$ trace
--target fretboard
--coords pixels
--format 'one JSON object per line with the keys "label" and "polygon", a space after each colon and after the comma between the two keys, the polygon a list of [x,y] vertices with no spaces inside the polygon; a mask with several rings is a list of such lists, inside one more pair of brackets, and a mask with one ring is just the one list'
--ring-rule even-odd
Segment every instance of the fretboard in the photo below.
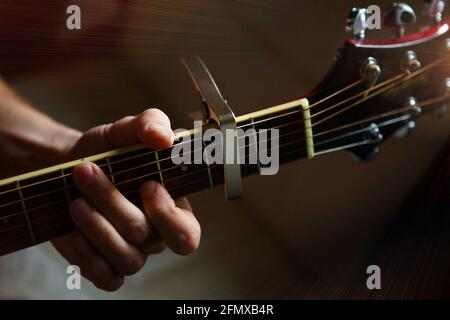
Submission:
{"label": "fretboard", "polygon": [[[2,255],[32,246],[73,232],[75,227],[68,213],[69,204],[81,195],[72,178],[72,168],[85,159],[1,181],[0,187],[0,255]],[[118,150],[87,158],[101,167],[105,173],[115,185],[131,202],[140,207],[139,187],[144,181],[153,180],[162,184],[174,198],[182,197],[222,185],[224,181],[223,164],[187,164],[177,165],[171,160],[172,148],[154,151],[142,146],[136,146],[131,148]],[[275,128],[279,130],[279,149],[280,165],[289,162],[306,157],[304,125],[301,109],[294,103],[288,104],[242,116],[237,118],[239,128],[246,130],[252,127],[256,131]],[[253,149],[251,148],[252,140],[239,137],[239,146],[242,160],[248,159]],[[259,173],[261,168],[260,163],[250,164],[244,161],[241,167],[243,177]],[[198,144],[192,136],[190,150],[194,151]],[[189,131],[188,135],[195,135],[194,131]],[[205,148],[206,144],[202,142],[201,149]],[[180,140],[176,143],[187,143]]]}

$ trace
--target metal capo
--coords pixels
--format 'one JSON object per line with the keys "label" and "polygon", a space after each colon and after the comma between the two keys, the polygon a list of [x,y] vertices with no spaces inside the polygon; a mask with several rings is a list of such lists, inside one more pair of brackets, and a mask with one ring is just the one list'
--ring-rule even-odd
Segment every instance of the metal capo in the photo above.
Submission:
{"label": "metal capo", "polygon": [[[188,71],[195,86],[203,101],[203,116],[205,124],[215,121],[218,125],[222,134],[223,144],[224,173],[225,189],[227,200],[233,200],[241,197],[242,190],[241,173],[241,169],[239,161],[239,146],[237,136],[237,124],[235,116],[233,112],[221,94],[213,78],[203,61],[196,56],[182,58],[181,61]],[[235,159],[231,164],[226,162],[228,151],[234,151]],[[232,136],[235,141],[229,141],[230,137],[226,134],[227,130],[233,130],[234,134]],[[231,142],[234,150],[227,147]]]}

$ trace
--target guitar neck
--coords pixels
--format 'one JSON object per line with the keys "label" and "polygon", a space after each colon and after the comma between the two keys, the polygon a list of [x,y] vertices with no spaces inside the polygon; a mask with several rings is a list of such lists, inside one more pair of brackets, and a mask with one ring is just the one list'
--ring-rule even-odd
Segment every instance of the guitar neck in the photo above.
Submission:
{"label": "guitar neck", "polygon": [[[75,185],[71,174],[73,167],[87,160],[97,164],[124,195],[137,206],[141,206],[139,194],[139,187],[144,181],[153,180],[162,184],[174,198],[185,196],[222,185],[224,181],[223,164],[186,164],[176,165],[172,159],[172,148],[155,151],[150,150],[144,146],[140,145],[109,152],[0,181],[0,255],[20,250],[73,232],[75,227],[68,213],[68,204],[82,195]],[[238,127],[244,130],[252,128],[257,132],[267,129],[279,128],[279,165],[306,157],[305,133],[303,115],[298,100],[286,104],[238,117],[237,121]],[[175,146],[188,138],[192,152],[198,145],[194,129],[176,137]],[[243,177],[259,173],[262,165],[258,162],[251,164],[243,160],[241,167]],[[240,151],[247,160],[251,155],[251,140],[240,139]],[[200,147],[202,154],[206,144],[201,143]]]}

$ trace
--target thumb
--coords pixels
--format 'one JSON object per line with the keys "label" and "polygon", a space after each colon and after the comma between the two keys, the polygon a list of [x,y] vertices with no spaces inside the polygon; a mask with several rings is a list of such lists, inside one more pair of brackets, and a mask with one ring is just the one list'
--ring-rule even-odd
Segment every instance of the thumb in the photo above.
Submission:
{"label": "thumb", "polygon": [[79,142],[77,147],[83,151],[94,150],[97,152],[107,151],[111,149],[125,147],[139,143],[144,143],[152,149],[159,149],[168,148],[172,146],[174,139],[174,134],[172,130],[169,118],[161,110],[155,109],[148,109],[138,116],[132,116],[126,117],[113,123],[96,127],[86,132]]}

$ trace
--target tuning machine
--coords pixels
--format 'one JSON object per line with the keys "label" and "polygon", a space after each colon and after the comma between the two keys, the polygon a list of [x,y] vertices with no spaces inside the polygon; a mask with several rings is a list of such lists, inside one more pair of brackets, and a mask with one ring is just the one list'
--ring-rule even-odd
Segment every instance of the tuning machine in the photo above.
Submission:
{"label": "tuning machine", "polygon": [[410,73],[414,72],[418,70],[422,67],[422,64],[419,59],[417,55],[414,51],[410,50],[408,50],[405,54],[401,62],[401,69]]}
{"label": "tuning machine", "polygon": [[360,68],[360,74],[365,83],[368,88],[374,86],[381,74],[381,69],[376,59],[372,57],[368,57],[362,64]]}
{"label": "tuning machine", "polygon": [[400,38],[404,36],[405,32],[405,26],[408,24],[415,23],[417,19],[416,15],[412,7],[405,3],[399,2],[395,2],[385,10],[383,14],[383,24],[388,27],[395,27],[397,30],[397,36]]}
{"label": "tuning machine", "polygon": [[354,39],[361,40],[365,38],[367,27],[368,29],[367,20],[367,16],[368,14],[367,9],[355,7],[351,9],[351,10],[349,15],[347,19],[346,29],[346,33],[353,37]]}
{"label": "tuning machine", "polygon": [[371,144],[377,145],[383,142],[384,138],[384,137],[379,128],[375,123],[372,123],[369,128],[365,134],[365,139],[371,142]]}
{"label": "tuning machine", "polygon": [[395,132],[394,136],[399,139],[406,138],[411,132],[415,130],[416,126],[414,119],[418,117],[422,114],[422,110],[418,104],[416,98],[412,97],[410,97],[407,101],[407,106],[410,108],[409,117],[406,121],[406,124],[399,129]]}
{"label": "tuning machine", "polygon": [[377,157],[380,152],[380,144],[384,141],[384,137],[379,128],[380,127],[373,122],[365,131],[364,136],[364,140],[368,142],[364,145],[359,146],[351,149],[352,153],[361,161],[366,162],[371,161]]}

